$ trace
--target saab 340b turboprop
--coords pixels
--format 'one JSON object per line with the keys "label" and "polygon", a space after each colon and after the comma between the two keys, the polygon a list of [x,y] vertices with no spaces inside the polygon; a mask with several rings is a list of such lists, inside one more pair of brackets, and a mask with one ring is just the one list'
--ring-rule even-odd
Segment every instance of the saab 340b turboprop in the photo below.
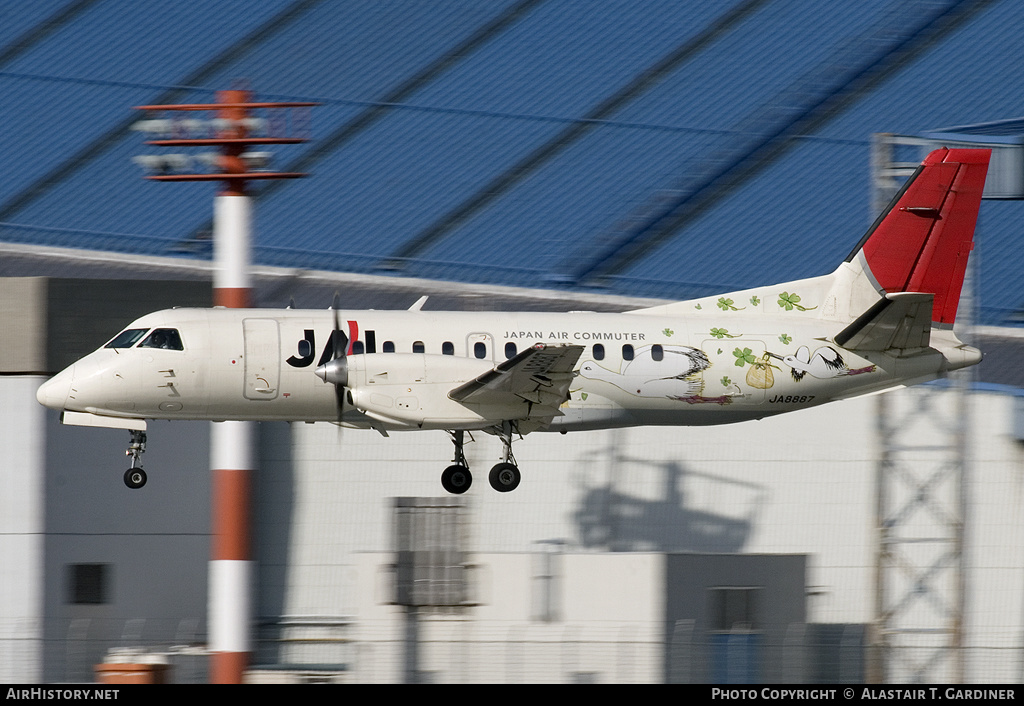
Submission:
{"label": "saab 340b turboprop", "polygon": [[227,309],[171,309],[140,317],[103,346],[41,385],[36,396],[44,406],[63,411],[63,423],[130,430],[128,487],[141,487],[147,478],[140,465],[147,419],[325,421],[387,433],[402,430],[446,430],[455,444],[454,460],[441,476],[448,492],[465,493],[473,480],[462,448],[467,432],[484,431],[502,438],[505,458],[490,471],[489,482],[499,492],[514,490],[522,477],[512,454],[512,440],[533,431],[570,431],[646,425],[711,425],[755,419],[933,379],[981,361],[981,352],[960,342],[952,331],[990,157],[988,149],[939,149],[928,156],[844,262],[830,275],[621,313],[490,313],[386,311]]}

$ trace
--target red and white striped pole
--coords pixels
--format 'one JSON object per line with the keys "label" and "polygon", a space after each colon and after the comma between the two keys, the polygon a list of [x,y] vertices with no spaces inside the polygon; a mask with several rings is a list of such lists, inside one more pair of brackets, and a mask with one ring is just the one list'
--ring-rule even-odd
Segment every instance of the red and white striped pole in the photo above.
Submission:
{"label": "red and white striped pole", "polygon": [[[208,621],[211,683],[241,683],[252,652],[252,620],[254,561],[251,552],[251,488],[255,465],[255,427],[253,422],[225,421],[211,424],[212,511],[212,543],[209,570]],[[148,142],[160,146],[219,146],[222,152],[218,159],[219,171],[206,174],[162,174],[147,178],[166,181],[221,181],[225,185],[214,201],[214,305],[230,308],[249,308],[252,302],[250,277],[252,206],[246,183],[252,179],[298,178],[306,174],[251,170],[244,157],[246,149],[255,144],[293,144],[309,141],[305,136],[251,137],[247,122],[251,109],[310,107],[312,103],[254,103],[248,90],[218,91],[217,103],[164,106],[143,106],[139,109],[179,111],[216,110],[222,128],[215,137],[176,137]]]}
{"label": "red and white striped pole", "polygon": [[[254,470],[254,422],[224,421],[211,424],[212,512],[212,542],[208,584],[208,621],[211,683],[241,683],[252,652],[251,626],[254,565],[251,556],[250,489]],[[214,266],[213,305],[231,308],[248,308],[252,301],[250,280],[252,204],[243,179],[231,179],[214,199]],[[228,140],[243,139],[247,132],[243,122],[247,114],[246,108],[226,107],[217,112],[227,126],[218,136]],[[246,145],[231,143],[224,146],[221,167],[226,172],[243,173],[247,171],[240,156]],[[247,91],[230,90],[217,92],[217,103],[239,105],[251,102]]]}
{"label": "red and white striped pole", "polygon": [[213,539],[209,571],[208,618],[209,648],[211,656],[210,679],[211,683],[241,683],[252,652],[251,626],[254,565],[251,555],[250,530],[250,500],[251,476],[255,470],[254,455],[254,422],[225,421],[211,424],[211,458],[213,485]]}

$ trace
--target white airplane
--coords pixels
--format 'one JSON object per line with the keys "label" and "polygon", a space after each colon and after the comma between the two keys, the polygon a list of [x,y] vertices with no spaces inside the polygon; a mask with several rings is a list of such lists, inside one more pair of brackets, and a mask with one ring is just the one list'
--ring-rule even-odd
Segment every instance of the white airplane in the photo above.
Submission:
{"label": "white airplane", "polygon": [[464,493],[473,481],[463,450],[466,432],[483,431],[502,438],[505,458],[491,469],[488,481],[495,490],[507,492],[518,486],[521,476],[512,453],[512,440],[533,431],[570,431],[646,425],[711,425],[755,419],[930,380],[981,361],[981,352],[960,342],[952,331],[990,156],[988,149],[941,149],[930,154],[844,262],[829,275],[622,313],[512,313],[424,312],[420,301],[408,311],[277,310],[212,308],[163,310],[138,319],[103,346],[41,385],[36,396],[43,405],[61,411],[64,424],[120,428],[131,431],[126,485],[140,488],[147,480],[141,465],[147,419],[322,421],[388,433],[403,430],[446,430],[455,444],[454,462],[442,473],[442,486],[451,493]]}

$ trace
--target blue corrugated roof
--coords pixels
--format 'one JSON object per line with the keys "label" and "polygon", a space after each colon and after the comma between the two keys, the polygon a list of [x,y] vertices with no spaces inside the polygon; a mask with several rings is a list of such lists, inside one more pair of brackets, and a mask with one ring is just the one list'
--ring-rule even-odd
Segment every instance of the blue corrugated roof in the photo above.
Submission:
{"label": "blue corrugated roof", "polygon": [[[833,51],[899,5],[892,0],[823,5],[809,0],[738,0],[710,3],[521,0],[420,2],[181,2],[154,7],[122,0],[100,0],[0,68],[5,178],[0,183],[1,238],[73,246],[175,254],[210,221],[212,186],[144,183],[130,158],[147,151],[139,134],[114,134],[106,145],[46,184],[38,180],[133,116],[131,106],[150,102],[190,77],[202,80],[177,94],[176,102],[204,101],[244,76],[261,97],[317,100],[312,144],[275,149],[279,168],[301,155],[315,155],[312,178],[282,185],[257,203],[257,258],[268,264],[371,271],[442,225],[404,264],[408,274],[471,281],[537,286],[555,281],[574,256],[660,191],[675,188],[685,167],[723,143],[739,120],[833,56]],[[872,132],[918,134],[934,127],[999,120],[1019,115],[1024,78],[1016,68],[1024,5],[1006,1],[983,4],[975,14],[822,125],[679,231],[611,278],[610,286],[623,293],[679,298],[820,274],[834,268],[869,225],[869,142]],[[983,319],[993,324],[1024,305],[1016,216],[1021,203],[983,203],[979,242]],[[562,145],[549,144],[678,48],[706,37],[687,57]],[[0,49],[69,4],[56,2],[21,8],[0,33]],[[520,178],[501,181],[546,144],[551,154],[537,159]],[[360,118],[367,122],[342,141],[327,143]],[[374,103],[397,95],[401,104],[370,114]],[[480,192],[501,183],[494,195]]]}

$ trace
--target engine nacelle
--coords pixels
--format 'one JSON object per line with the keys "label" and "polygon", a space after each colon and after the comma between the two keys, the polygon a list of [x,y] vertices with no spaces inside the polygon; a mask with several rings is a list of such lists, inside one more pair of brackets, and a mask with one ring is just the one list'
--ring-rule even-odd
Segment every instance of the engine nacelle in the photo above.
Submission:
{"label": "engine nacelle", "polygon": [[448,393],[454,388],[491,370],[494,366],[490,361],[433,354],[374,353],[346,356],[345,361],[347,386],[354,406],[368,416],[387,425],[400,427],[449,429],[461,427],[481,419],[480,415],[448,397]]}

